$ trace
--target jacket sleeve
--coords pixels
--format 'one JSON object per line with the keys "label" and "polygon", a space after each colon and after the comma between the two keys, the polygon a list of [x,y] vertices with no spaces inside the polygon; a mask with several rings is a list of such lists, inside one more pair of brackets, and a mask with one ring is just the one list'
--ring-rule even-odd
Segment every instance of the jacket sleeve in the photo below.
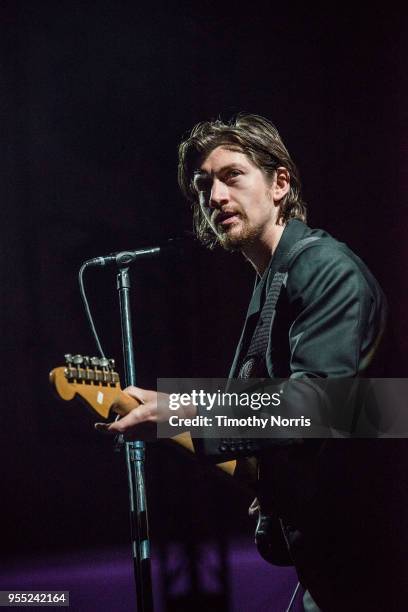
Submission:
{"label": "jacket sleeve", "polygon": [[289,272],[287,287],[287,296],[295,317],[289,329],[290,368],[292,378],[309,377],[353,377],[359,372],[362,356],[371,349],[378,332],[374,327],[373,313],[375,309],[374,296],[369,283],[358,263],[342,249],[334,244],[314,247],[307,250],[297,258]]}
{"label": "jacket sleeve", "polygon": [[[267,448],[281,444],[291,445],[304,437],[324,437],[331,434],[332,429],[348,434],[353,429],[355,403],[359,385],[354,385],[353,380],[361,371],[367,356],[372,353],[379,335],[383,307],[381,290],[369,271],[357,257],[337,243],[317,245],[302,252],[289,269],[285,296],[279,308],[288,308],[290,322],[288,333],[290,379],[281,385],[284,389],[281,415],[293,418],[307,418],[312,428],[295,427],[292,432],[287,429],[275,429],[273,437],[262,440],[262,447]],[[271,346],[274,340],[272,331]]]}

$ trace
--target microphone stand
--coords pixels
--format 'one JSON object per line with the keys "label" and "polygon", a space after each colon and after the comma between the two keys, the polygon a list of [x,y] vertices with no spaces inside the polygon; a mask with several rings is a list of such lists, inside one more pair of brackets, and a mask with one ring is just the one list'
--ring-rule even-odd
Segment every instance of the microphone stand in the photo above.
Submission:
{"label": "microphone stand", "polygon": [[[131,539],[137,602],[137,612],[153,612],[153,601],[147,507],[145,485],[145,443],[141,441],[125,442],[129,493]],[[97,257],[86,261],[81,267],[79,273],[79,282],[86,313],[99,350],[103,357],[103,352],[92,318],[88,302],[84,291],[83,274],[88,267],[101,267],[111,264],[116,265],[118,269],[117,280],[117,287],[119,294],[123,354],[126,386],[136,385],[135,365],[133,347],[130,302],[130,287],[129,264],[139,259],[156,257],[168,251],[173,252],[180,246],[180,242],[170,239],[163,247],[148,247],[133,251],[124,251],[101,257]],[[123,445],[123,436],[118,436],[118,443]]]}
{"label": "microphone stand", "polygon": [[[137,612],[153,612],[153,599],[151,573],[150,548],[145,483],[145,443],[141,441],[125,442],[129,493],[130,519],[132,550],[137,603]],[[126,386],[135,385],[136,381],[132,334],[132,327],[130,305],[130,277],[127,263],[118,261],[117,288],[119,293],[123,354]]]}

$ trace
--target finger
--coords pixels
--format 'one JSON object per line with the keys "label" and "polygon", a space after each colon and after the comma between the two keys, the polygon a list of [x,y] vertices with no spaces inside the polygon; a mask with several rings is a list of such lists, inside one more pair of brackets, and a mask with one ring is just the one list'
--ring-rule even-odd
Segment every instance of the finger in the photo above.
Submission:
{"label": "finger", "polygon": [[[125,440],[127,441],[136,440],[153,441],[157,440],[157,431],[156,424],[151,422],[144,422],[132,427],[127,427],[123,434]],[[112,423],[101,423],[97,422],[94,426],[97,431],[105,435],[116,436],[118,435],[118,431],[111,427]]]}
{"label": "finger", "polygon": [[126,387],[123,391],[132,397],[138,400],[142,403],[145,403],[149,401],[154,400],[157,396],[157,392],[152,390],[145,389],[131,385],[131,386]]}
{"label": "finger", "polygon": [[103,434],[117,435],[119,433],[125,433],[128,428],[132,427],[132,424],[128,423],[122,424],[122,418],[121,420],[113,422],[106,423],[102,422],[98,422],[94,424],[95,430]]}
{"label": "finger", "polygon": [[259,513],[260,509],[260,505],[258,499],[259,498],[255,498],[248,509],[248,512],[249,516],[254,516],[254,515]]}
{"label": "finger", "polygon": [[108,423],[98,422],[94,424],[94,428],[99,432],[105,434],[113,434],[116,432],[111,432],[109,429],[110,424]]}
{"label": "finger", "polygon": [[143,404],[130,411],[127,415],[116,421],[108,424],[107,431],[115,433],[121,433],[126,434],[129,429],[133,429],[143,423],[153,422],[155,421],[154,414],[154,405],[148,404]]}
{"label": "finger", "polygon": [[121,434],[125,434],[128,430],[132,429],[138,425],[142,422],[137,414],[135,414],[137,409],[135,409],[127,415],[119,420],[109,424],[107,430],[111,433],[116,434],[120,433]]}

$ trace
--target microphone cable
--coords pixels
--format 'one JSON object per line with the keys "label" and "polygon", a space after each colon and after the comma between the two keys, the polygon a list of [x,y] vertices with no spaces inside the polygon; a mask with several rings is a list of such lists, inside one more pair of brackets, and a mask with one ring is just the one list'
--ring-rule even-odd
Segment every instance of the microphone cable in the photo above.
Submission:
{"label": "microphone cable", "polygon": [[102,347],[93,319],[88,300],[86,295],[84,283],[84,277],[83,279],[85,269],[88,267],[88,262],[85,262],[81,267],[78,274],[78,278],[80,290],[81,297],[84,305],[86,315],[100,355],[103,358],[105,358],[105,354]]}

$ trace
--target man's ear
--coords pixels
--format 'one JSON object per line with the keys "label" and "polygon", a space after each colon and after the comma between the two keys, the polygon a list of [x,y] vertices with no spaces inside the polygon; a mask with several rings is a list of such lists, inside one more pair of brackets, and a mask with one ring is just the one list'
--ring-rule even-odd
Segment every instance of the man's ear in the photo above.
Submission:
{"label": "man's ear", "polygon": [[275,179],[273,185],[273,198],[276,203],[278,203],[286,196],[289,191],[290,187],[290,173],[286,168],[281,166],[276,169],[276,174]]}

